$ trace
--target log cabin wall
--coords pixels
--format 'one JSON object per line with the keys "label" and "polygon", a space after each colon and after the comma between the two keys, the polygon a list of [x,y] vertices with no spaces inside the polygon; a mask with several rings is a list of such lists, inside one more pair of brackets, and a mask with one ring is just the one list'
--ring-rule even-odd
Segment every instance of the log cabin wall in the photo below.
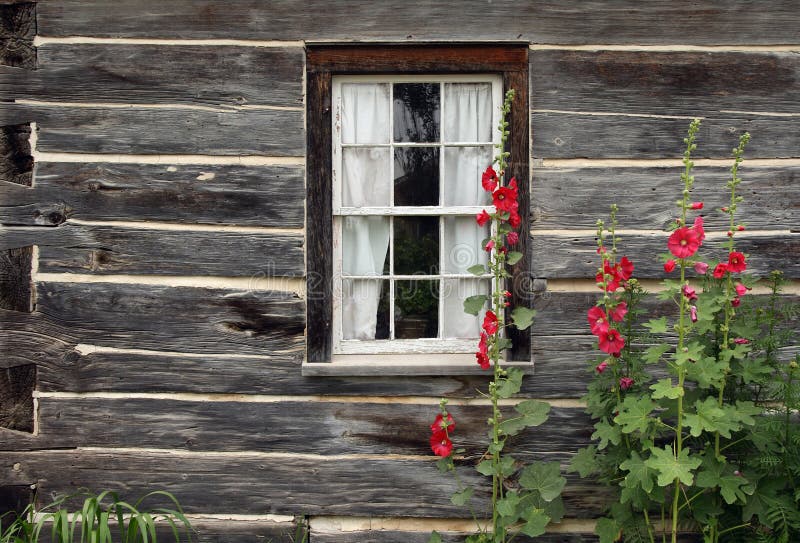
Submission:
{"label": "log cabin wall", "polygon": [[[637,276],[653,283],[664,273],[652,255],[664,251],[664,225],[678,193],[682,138],[690,117],[702,116],[696,190],[710,210],[721,205],[730,149],[744,130],[754,134],[742,172],[747,230],[741,239],[758,273],[780,267],[793,281],[788,293],[800,295],[800,16],[796,0],[749,1],[587,2],[578,0],[365,2],[218,0],[42,0],[37,3],[2,0],[0,4],[0,247],[2,400],[0,404],[0,500],[5,508],[26,501],[35,487],[39,501],[83,487],[116,489],[133,498],[154,487],[174,492],[191,515],[204,541],[291,541],[295,516],[308,521],[311,542],[424,542],[433,527],[453,538],[466,527],[464,510],[449,503],[452,480],[436,474],[425,432],[440,396],[449,396],[470,456],[480,450],[486,409],[476,397],[479,377],[301,377],[305,321],[304,287],[305,159],[304,45],[309,42],[528,42],[530,63],[532,276],[540,280],[535,302],[539,312],[532,339],[535,375],[525,380],[524,397],[550,399],[554,406],[550,422],[515,441],[516,456],[567,460],[592,434],[581,400],[592,343],[583,314],[594,299],[594,224],[616,200],[627,254],[637,263]],[[595,541],[590,534],[604,496],[589,484],[572,477],[566,491],[567,519],[542,541]],[[723,229],[720,218],[708,212],[707,230]],[[475,481],[474,472],[465,461],[464,478]]]}

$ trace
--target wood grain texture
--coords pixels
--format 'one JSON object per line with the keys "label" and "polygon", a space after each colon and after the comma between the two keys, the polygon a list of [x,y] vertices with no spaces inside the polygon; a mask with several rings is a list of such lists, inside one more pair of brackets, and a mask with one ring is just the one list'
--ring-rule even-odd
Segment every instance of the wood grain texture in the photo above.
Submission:
{"label": "wood grain texture", "polygon": [[[692,115],[704,117],[699,132],[697,150],[692,154],[697,158],[730,158],[732,148],[736,146],[740,135],[747,131],[753,136],[745,152],[745,158],[797,158],[800,142],[800,116],[779,116],[723,113],[707,109],[698,109],[688,105],[683,113],[687,118],[632,116],[621,114],[594,115],[580,112],[586,111],[566,101],[558,107],[566,112],[533,111],[531,120],[533,134],[532,155],[537,158],[611,158],[615,159],[680,158],[683,152],[683,141]],[[736,110],[751,110],[754,106],[744,100],[732,107]],[[625,113],[621,107],[616,110]]]}
{"label": "wood grain texture", "polygon": [[34,296],[34,289],[32,281],[33,247],[29,245],[7,249],[0,249],[0,308],[20,312],[29,312],[33,310]]}
{"label": "wood grain texture", "polygon": [[[619,209],[617,216],[620,229],[662,230],[675,219],[678,210],[675,204],[684,186],[680,180],[681,166],[668,168],[626,168],[540,169],[534,171],[532,218],[534,228],[546,230],[561,229],[567,224],[572,229],[595,229],[597,219],[606,217],[608,210],[597,206],[598,202],[608,200],[610,191]],[[749,167],[746,159],[739,172],[742,182],[736,190],[745,200],[737,207],[737,216],[745,223],[748,230],[785,230],[800,231],[800,167]],[[692,200],[704,202],[703,215],[706,229],[710,231],[728,230],[728,215],[718,211],[720,207],[729,205],[730,196],[724,186],[730,178],[729,167],[696,167]]]}
{"label": "wood grain texture", "polygon": [[800,113],[800,91],[796,84],[800,69],[800,55],[792,53],[719,52],[588,51],[541,50],[531,52],[531,108],[542,109],[637,114],[653,114],[691,116],[723,110],[736,110],[793,113]]}
{"label": "wood grain texture", "polygon": [[80,102],[116,102],[128,104],[184,104],[218,106],[264,105],[273,106],[301,106],[302,102],[303,49],[299,47],[273,48],[255,48],[227,46],[100,44],[43,44],[38,49],[38,70],[24,71],[0,68],[0,92],[9,98],[32,98],[45,101]]}
{"label": "wood grain texture", "polygon": [[[431,535],[431,531],[393,530],[364,530],[340,532],[315,530],[312,528],[311,533],[314,543],[427,543]],[[531,538],[524,535],[515,536],[514,540],[519,542],[554,543],[595,543],[600,540],[592,533],[564,533],[560,532],[544,534],[535,538]],[[463,543],[465,536],[470,535],[466,532],[440,531],[441,539],[444,543]],[[413,524],[413,520],[409,518],[409,525]]]}
{"label": "wood grain texture", "polygon": [[5,3],[0,5],[0,65],[32,70],[36,68],[36,49],[33,45],[33,39],[36,33],[36,4],[29,2],[13,2],[9,4]]}
{"label": "wood grain texture", "polygon": [[256,289],[258,279],[269,277],[300,277],[304,276],[303,255],[303,236],[296,234],[269,234],[216,231],[184,231],[74,224],[65,224],[55,228],[27,227],[9,227],[0,232],[0,250],[35,244],[39,247],[39,271],[45,273],[139,274],[156,275],[192,275],[250,277]]}
{"label": "wood grain texture", "polygon": [[[200,543],[252,543],[256,542],[273,543],[302,543],[303,527],[298,532],[298,525],[293,522],[262,520],[200,520],[192,519],[191,524],[194,531],[191,540]],[[167,541],[174,538],[168,528],[157,531],[157,538],[161,541]]]}
{"label": "wood grain texture", "polygon": [[0,127],[0,182],[27,186],[31,186],[32,182],[33,159],[31,151],[30,141],[31,129],[30,124],[17,124]]}
{"label": "wood grain texture", "polygon": [[44,152],[145,154],[167,155],[171,154],[297,156],[304,155],[303,111],[250,109],[225,111],[209,110],[131,107],[127,108],[26,106],[0,103],[0,122],[7,124],[14,122],[38,122],[37,151]]}
{"label": "wood grain texture", "polygon": [[[531,272],[535,278],[589,278],[594,276],[598,267],[597,246],[593,236],[578,235],[570,236],[566,229],[562,235],[534,235],[531,242],[532,260]],[[749,255],[747,273],[764,276],[773,270],[782,270],[787,278],[800,278],[800,233],[778,235],[754,233],[747,237],[738,237],[736,246],[738,250]],[[667,232],[651,235],[625,235],[618,246],[620,254],[627,255],[635,264],[635,277],[640,278],[660,278],[664,276],[662,262],[655,256],[667,252]],[[723,248],[724,239],[706,239],[701,250],[698,254],[712,263],[727,259],[728,250]]]}
{"label": "wood grain texture", "polygon": [[[178,401],[158,399],[41,398],[39,404],[40,435],[42,439],[66,447],[111,447],[205,451],[261,451],[326,455],[349,454],[428,455],[430,451],[428,427],[436,413],[437,400],[433,397],[427,404],[351,402],[311,402],[302,400],[273,402],[199,401]],[[514,457],[527,461],[568,455],[589,444],[592,431],[591,421],[581,408],[552,408],[547,422],[510,439],[506,448]],[[491,406],[464,406],[452,405],[447,408],[458,422],[457,445],[466,449],[465,457],[478,458],[486,451],[486,417],[491,414]],[[515,412],[510,408],[503,408],[504,415],[509,418]]]}
{"label": "wood grain texture", "polygon": [[55,337],[101,346],[176,351],[194,353],[219,353],[264,354],[302,349],[303,340],[305,305],[295,294],[272,291],[251,291],[247,292],[189,287],[168,287],[138,284],[92,283],[48,283],[37,283],[37,310],[42,318],[37,323],[41,330],[51,328]]}
{"label": "wood grain texture", "polygon": [[6,368],[0,371],[0,427],[10,430],[30,433],[34,432],[34,405],[33,392],[36,386],[36,366],[31,364]]}
{"label": "wood grain texture", "polygon": [[[490,7],[480,0],[460,1],[457,5],[427,0],[410,4],[397,0],[377,4],[350,0],[332,5],[324,0],[271,2],[267,5],[257,0],[239,0],[224,2],[217,0],[176,0],[166,3],[149,0],[126,0],[117,2],[113,11],[106,10],[102,0],[47,0],[39,3],[40,34],[51,36],[75,35],[119,37],[213,38],[315,40],[410,41],[443,40],[501,40],[516,39],[538,43],[571,44],[733,44],[747,43],[764,44],[796,43],[797,11],[793,0],[774,0],[766,10],[763,5],[746,1],[705,0],[701,2],[682,0],[654,5],[628,0],[615,2],[546,0],[529,3],[495,0]],[[703,32],[686,32],[687,28],[702,28]]]}
{"label": "wood grain texture", "polygon": [[[202,455],[152,451],[53,451],[0,452],[0,484],[28,484],[37,480],[40,496],[73,492],[81,486],[93,489],[123,490],[126,495],[140,495],[152,487],[165,489],[180,497],[182,506],[188,513],[280,514],[368,516],[440,517],[451,518],[463,515],[465,509],[450,504],[449,495],[456,489],[452,475],[439,473],[433,461],[361,458],[355,463],[352,458],[287,456],[277,460],[256,453],[232,455],[208,453]],[[570,476],[563,495],[568,517],[585,518],[598,515],[610,497],[602,488]],[[460,463],[459,474],[464,482],[477,486],[473,502],[479,512],[485,510],[489,491],[484,477],[476,473],[472,465]],[[19,471],[11,469],[14,463],[19,463]]]}
{"label": "wood grain texture", "polygon": [[56,226],[70,218],[93,221],[151,221],[196,224],[201,223],[296,228],[304,225],[304,172],[302,166],[259,166],[80,163],[43,162],[37,165],[35,189],[31,190],[0,181],[0,222],[7,225]]}

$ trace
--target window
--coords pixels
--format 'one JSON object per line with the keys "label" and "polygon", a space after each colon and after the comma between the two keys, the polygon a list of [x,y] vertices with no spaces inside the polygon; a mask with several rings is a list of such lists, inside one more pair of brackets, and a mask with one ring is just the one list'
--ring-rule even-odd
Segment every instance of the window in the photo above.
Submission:
{"label": "window", "polygon": [[[488,203],[478,180],[495,153],[496,128],[504,89],[515,87],[518,96],[511,114],[512,133],[510,173],[526,188],[528,176],[527,46],[465,46],[309,46],[308,71],[307,327],[308,349],[304,373],[337,373],[332,368],[349,368],[348,373],[405,371],[413,353],[437,353],[435,365],[430,355],[411,371],[418,373],[452,373],[457,365],[471,369],[479,328],[479,318],[462,313],[463,298],[489,289],[489,282],[470,275],[465,269],[485,257],[479,242],[489,234],[478,227],[473,217]],[[513,360],[530,361],[528,334],[514,338]],[[528,303],[524,290],[509,288],[516,295],[512,303]],[[529,196],[525,190],[520,199],[520,209],[527,209]],[[527,258],[516,264],[514,272],[527,270]],[[527,229],[527,213],[523,214],[523,229]]]}

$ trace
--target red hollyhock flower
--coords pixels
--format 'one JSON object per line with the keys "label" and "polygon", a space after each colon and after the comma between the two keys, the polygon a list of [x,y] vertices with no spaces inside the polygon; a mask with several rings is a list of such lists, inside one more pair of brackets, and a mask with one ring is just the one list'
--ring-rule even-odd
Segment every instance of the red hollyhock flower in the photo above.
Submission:
{"label": "red hollyhock flower", "polygon": [[518,193],[518,189],[517,180],[513,176],[508,183],[508,188],[514,192],[514,196],[516,200]]}
{"label": "red hollyhock flower", "polygon": [[631,278],[634,270],[634,264],[624,255],[620,260],[616,267],[617,269],[617,274],[621,280],[626,281]]}
{"label": "red hollyhock flower", "polygon": [[446,457],[451,454],[453,447],[452,442],[444,431],[433,433],[430,438],[430,445],[435,455],[442,457]]}
{"label": "red hollyhock flower", "polygon": [[445,424],[445,419],[441,413],[436,416],[434,421],[430,426],[432,433],[442,432],[446,428],[448,433],[453,431],[455,427],[455,423],[452,415],[448,414]]}
{"label": "red hollyhock flower", "polygon": [[745,256],[743,253],[734,251],[729,254],[729,258],[727,266],[729,271],[736,273],[742,272],[746,270],[746,265]]}
{"label": "red hollyhock flower", "polygon": [[670,236],[668,240],[668,247],[671,253],[678,258],[687,258],[693,255],[698,249],[700,245],[700,240],[694,230],[686,227],[682,227],[675,230]]}
{"label": "red hollyhock flower", "polygon": [[741,283],[738,283],[735,285],[735,289],[738,296],[742,296],[746,294],[747,290],[747,287]]}
{"label": "red hollyhock flower", "polygon": [[488,310],[485,315],[482,326],[483,330],[489,335],[492,335],[496,333],[498,329],[498,319],[495,313],[490,310]]}
{"label": "red hollyhock flower", "polygon": [[621,391],[622,390],[626,390],[630,389],[633,385],[635,381],[631,378],[627,377],[621,377],[619,383]]}
{"label": "red hollyhock flower", "polygon": [[685,297],[690,301],[698,300],[697,299],[698,297],[695,288],[689,285],[684,285],[682,289],[682,291]]}
{"label": "red hollyhock flower", "polygon": [[491,220],[491,216],[488,214],[486,210],[483,210],[477,215],[476,220],[477,224],[482,227],[483,226],[488,222]]}
{"label": "red hollyhock flower", "polygon": [[614,355],[619,354],[625,344],[625,341],[617,330],[610,328],[603,333],[599,335],[599,347],[601,351]]}
{"label": "red hollyhock flower", "polygon": [[697,262],[694,264],[694,268],[695,272],[701,275],[705,275],[708,270],[709,267],[707,263],[701,262]]}
{"label": "red hollyhock flower", "polygon": [[607,331],[609,327],[608,319],[603,309],[597,306],[594,306],[588,311],[587,318],[590,328],[592,334],[599,336]]}
{"label": "red hollyhock flower", "polygon": [[513,231],[507,234],[507,240],[510,245],[516,245],[516,244],[519,240],[519,236],[517,232]]}
{"label": "red hollyhock flower", "polygon": [[612,310],[609,315],[613,321],[618,322],[622,321],[625,316],[627,312],[627,306],[626,302],[622,301]]}
{"label": "red hollyhock flower", "polygon": [[501,211],[510,212],[514,209],[514,204],[519,204],[516,202],[517,192],[507,187],[501,187],[493,192],[493,203],[497,210]]}
{"label": "red hollyhock flower", "polygon": [[521,224],[521,218],[519,214],[515,211],[511,211],[508,221],[511,227],[514,228],[518,228]]}
{"label": "red hollyhock flower", "polygon": [[703,208],[703,202],[692,202],[690,206],[691,209],[694,210],[702,210]]}
{"label": "red hollyhock flower", "polygon": [[703,226],[704,222],[703,217],[697,216],[694,221],[693,228],[698,238],[701,243],[705,238],[705,234]]}
{"label": "red hollyhock flower", "polygon": [[484,247],[484,250],[488,252],[492,252],[491,251],[494,247],[495,244],[493,240],[489,240]]}
{"label": "red hollyhock flower", "polygon": [[670,273],[675,269],[676,265],[676,261],[671,259],[669,259],[663,265],[665,272]]}
{"label": "red hollyhock flower", "polygon": [[497,186],[498,182],[498,178],[497,174],[493,168],[489,165],[482,175],[482,180],[481,180],[484,190],[490,192],[494,191]]}
{"label": "red hollyhock flower", "polygon": [[713,277],[717,279],[722,279],[727,271],[728,271],[728,267],[726,263],[718,263],[715,268],[713,272]]}

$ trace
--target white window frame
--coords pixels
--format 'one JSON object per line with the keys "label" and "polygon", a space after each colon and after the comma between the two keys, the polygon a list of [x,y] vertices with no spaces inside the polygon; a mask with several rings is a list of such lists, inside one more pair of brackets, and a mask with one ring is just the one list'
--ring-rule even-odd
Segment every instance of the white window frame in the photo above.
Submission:
{"label": "white window frame", "polygon": [[[390,362],[401,354],[404,362],[427,364],[431,357],[410,360],[407,355],[422,354],[437,354],[436,363],[455,364],[474,363],[473,357],[477,347],[478,336],[467,339],[449,339],[437,338],[364,340],[344,340],[342,332],[342,217],[371,215],[390,216],[474,216],[484,209],[493,212],[493,207],[485,205],[465,206],[445,206],[344,208],[341,204],[342,193],[341,86],[347,83],[389,83],[392,90],[391,83],[439,83],[442,87],[446,83],[490,83],[492,87],[492,145],[499,144],[500,134],[496,128],[499,122],[503,96],[503,77],[496,74],[464,74],[456,75],[417,75],[333,75],[331,90],[333,112],[332,119],[332,199],[333,227],[333,361],[339,365],[351,363],[359,364],[364,362],[362,355],[371,355],[370,360]],[[438,146],[440,150],[440,179],[444,179],[444,147],[489,145],[489,142],[444,142],[441,137],[438,143],[411,143],[361,144],[368,147],[427,147]],[[479,279],[470,274],[446,274],[440,264],[439,274],[432,276],[408,276],[392,275],[393,279],[409,279],[413,280],[436,279],[441,283],[446,279]],[[443,129],[446,105],[442,99],[440,110],[440,125]],[[444,304],[439,303],[439,326],[440,334],[443,324]],[[440,259],[443,252],[443,228],[439,227]],[[390,312],[394,307],[394,293],[390,291]],[[390,247],[393,247],[393,228],[390,228]],[[370,276],[369,279],[377,279],[390,276]],[[390,165],[393,173],[394,163],[390,158]],[[346,144],[355,148],[360,144]],[[390,108],[393,101],[390,93]]]}

